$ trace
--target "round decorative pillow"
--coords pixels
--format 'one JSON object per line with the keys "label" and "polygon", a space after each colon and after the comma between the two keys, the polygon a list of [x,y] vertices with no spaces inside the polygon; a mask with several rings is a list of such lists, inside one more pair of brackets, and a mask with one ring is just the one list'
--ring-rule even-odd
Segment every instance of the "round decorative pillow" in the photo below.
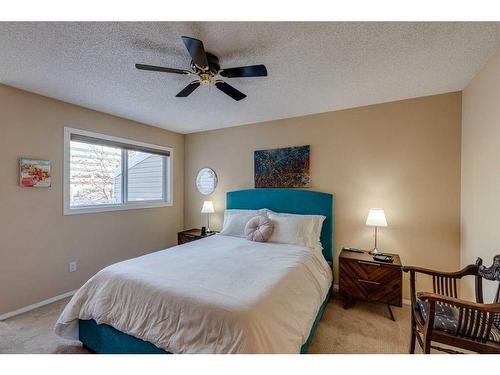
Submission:
{"label": "round decorative pillow", "polygon": [[248,240],[258,242],[267,242],[271,236],[273,232],[274,226],[273,222],[267,217],[262,215],[257,215],[248,221],[245,227],[245,235]]}

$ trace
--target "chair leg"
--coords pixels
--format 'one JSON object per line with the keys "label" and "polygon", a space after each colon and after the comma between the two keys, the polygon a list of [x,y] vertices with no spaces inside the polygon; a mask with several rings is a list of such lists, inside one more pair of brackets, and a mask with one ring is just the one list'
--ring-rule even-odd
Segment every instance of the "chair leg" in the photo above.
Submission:
{"label": "chair leg", "polygon": [[423,338],[423,354],[430,354],[431,346],[432,334],[434,325],[435,313],[436,303],[434,300],[430,300],[427,309],[427,318],[424,329]]}
{"label": "chair leg", "polygon": [[423,352],[425,354],[430,354],[431,346],[431,340],[426,338],[425,337]]}
{"label": "chair leg", "polygon": [[431,334],[428,334],[427,331],[425,335],[424,333],[422,349],[423,350],[423,354],[430,354],[431,348]]}
{"label": "chair leg", "polygon": [[411,334],[410,343],[409,354],[413,354],[415,353],[416,337],[416,328],[414,324],[412,322],[411,329]]}

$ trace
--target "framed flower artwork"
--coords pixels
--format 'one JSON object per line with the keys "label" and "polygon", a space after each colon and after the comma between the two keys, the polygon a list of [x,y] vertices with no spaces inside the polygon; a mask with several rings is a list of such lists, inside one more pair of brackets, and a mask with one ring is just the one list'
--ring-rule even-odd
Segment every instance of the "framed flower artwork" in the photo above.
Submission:
{"label": "framed flower artwork", "polygon": [[48,160],[43,160],[20,158],[20,186],[25,187],[51,187],[51,162]]}

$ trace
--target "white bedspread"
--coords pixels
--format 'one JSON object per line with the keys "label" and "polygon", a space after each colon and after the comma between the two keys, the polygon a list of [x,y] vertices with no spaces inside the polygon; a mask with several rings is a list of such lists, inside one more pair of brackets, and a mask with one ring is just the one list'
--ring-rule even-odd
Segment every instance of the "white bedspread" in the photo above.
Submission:
{"label": "white bedspread", "polygon": [[104,323],[130,335],[150,342],[167,351],[175,353],[298,353],[309,335],[312,324],[332,282],[331,270],[319,250],[283,244],[251,242],[245,239],[220,235],[207,238],[111,265],[97,273],[79,289],[65,308],[55,326],[56,334],[78,340],[78,319],[93,319],[100,323]]}

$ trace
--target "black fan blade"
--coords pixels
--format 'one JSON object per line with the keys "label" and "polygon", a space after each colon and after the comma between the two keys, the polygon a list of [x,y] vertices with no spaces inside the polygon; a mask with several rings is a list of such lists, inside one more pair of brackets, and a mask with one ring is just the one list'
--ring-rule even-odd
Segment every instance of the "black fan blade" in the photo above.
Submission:
{"label": "black fan blade", "polygon": [[247,96],[230,85],[225,82],[221,81],[217,81],[215,84],[217,88],[237,101],[244,99]]}
{"label": "black fan blade", "polygon": [[221,76],[229,78],[238,77],[248,77],[267,76],[267,68],[263,65],[254,65],[250,66],[246,66],[226,69],[223,69],[220,73]]}
{"label": "black fan blade", "polygon": [[207,58],[202,41],[190,37],[182,36],[182,39],[185,45],[195,64],[199,67],[204,69],[208,68],[208,63]]}
{"label": "black fan blade", "polygon": [[171,68],[148,65],[140,64],[135,64],[136,68],[141,70],[154,71],[163,72],[181,74],[190,74],[191,72],[184,70]]}
{"label": "black fan blade", "polygon": [[178,97],[186,97],[190,95],[194,90],[200,86],[200,82],[198,81],[193,81],[188,85],[181,91],[175,96]]}

